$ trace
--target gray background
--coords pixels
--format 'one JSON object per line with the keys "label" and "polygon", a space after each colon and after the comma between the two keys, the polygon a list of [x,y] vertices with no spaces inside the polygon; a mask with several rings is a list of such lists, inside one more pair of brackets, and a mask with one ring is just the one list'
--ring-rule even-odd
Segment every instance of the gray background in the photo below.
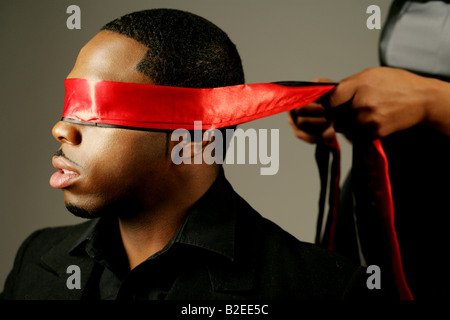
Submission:
{"label": "gray background", "polygon": [[[366,29],[367,7],[372,4],[380,5],[383,24],[392,0],[208,0],[146,0],[114,1],[0,0],[0,149],[0,289],[12,266],[14,257],[21,242],[33,231],[40,228],[81,222],[65,210],[61,191],[52,189],[47,182],[54,171],[50,158],[59,146],[51,135],[51,128],[61,117],[64,95],[63,80],[71,69],[81,47],[95,35],[103,24],[126,13],[149,8],[166,7],[186,10],[207,18],[226,31],[238,48],[242,57],[247,83],[268,82],[283,80],[309,80],[319,77],[327,77],[337,81],[365,68],[378,65],[377,42],[381,31]],[[317,202],[319,189],[318,174],[314,159],[314,147],[295,138],[284,114],[244,124],[242,128],[278,128],[280,132],[280,165],[278,175],[262,177],[259,173],[260,165],[225,165],[226,175],[237,191],[258,211],[301,240],[312,242],[317,214]],[[68,15],[65,8],[75,3],[81,7],[81,30],[69,30],[65,27]],[[342,146],[343,173],[348,171],[351,156],[349,145],[340,139]]]}

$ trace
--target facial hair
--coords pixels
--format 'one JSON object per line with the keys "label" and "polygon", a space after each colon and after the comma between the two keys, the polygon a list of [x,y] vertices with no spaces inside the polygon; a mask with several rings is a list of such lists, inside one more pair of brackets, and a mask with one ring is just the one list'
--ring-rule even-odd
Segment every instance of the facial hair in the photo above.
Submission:
{"label": "facial hair", "polygon": [[101,216],[101,214],[97,214],[89,211],[80,207],[73,205],[69,203],[65,203],[67,210],[77,217],[88,219],[92,219],[97,218]]}

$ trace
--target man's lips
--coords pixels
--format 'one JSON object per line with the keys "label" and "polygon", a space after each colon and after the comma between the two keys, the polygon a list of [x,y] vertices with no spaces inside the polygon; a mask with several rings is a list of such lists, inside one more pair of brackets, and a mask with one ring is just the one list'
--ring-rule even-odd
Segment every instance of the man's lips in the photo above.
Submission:
{"label": "man's lips", "polygon": [[76,182],[80,175],[74,166],[74,165],[64,158],[60,156],[58,157],[52,157],[52,164],[58,171],[53,174],[50,179],[50,185],[55,188],[60,189],[66,188],[70,186]]}

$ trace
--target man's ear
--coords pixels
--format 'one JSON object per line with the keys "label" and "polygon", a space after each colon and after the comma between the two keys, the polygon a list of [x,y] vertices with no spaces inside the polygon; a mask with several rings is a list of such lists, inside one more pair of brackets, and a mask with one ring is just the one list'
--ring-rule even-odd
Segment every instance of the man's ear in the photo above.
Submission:
{"label": "man's ear", "polygon": [[200,164],[204,162],[205,158],[205,151],[208,146],[214,143],[215,139],[215,130],[209,130],[202,132],[194,132],[194,139],[190,142],[191,146],[191,157],[192,163],[196,164]]}
{"label": "man's ear", "polygon": [[180,163],[189,164],[201,164],[203,161],[203,152],[207,146],[214,142],[215,138],[213,132],[208,130],[209,131],[201,132],[203,131],[194,132],[194,137],[192,137],[190,131],[183,129],[177,129],[171,133],[169,148],[170,148],[172,161],[175,164],[182,164]]}
{"label": "man's ear", "polygon": [[217,164],[223,164],[224,158],[225,153],[223,140],[224,140],[221,130],[215,129],[213,130],[209,130],[204,133],[203,138],[202,150],[203,158],[203,162],[210,165],[214,163]]}

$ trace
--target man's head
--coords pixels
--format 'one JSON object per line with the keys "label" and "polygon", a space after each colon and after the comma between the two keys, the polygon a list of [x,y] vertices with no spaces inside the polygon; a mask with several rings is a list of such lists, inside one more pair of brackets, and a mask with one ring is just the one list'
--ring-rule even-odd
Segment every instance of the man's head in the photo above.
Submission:
{"label": "man's head", "polygon": [[[159,9],[132,13],[108,23],[80,52],[75,65],[67,78],[76,78],[198,88],[205,88],[241,84],[244,80],[240,58],[235,47],[224,32],[205,19],[186,12],[166,9]],[[168,141],[166,132],[132,130],[116,128],[103,128],[60,121],[53,128],[53,136],[62,143],[61,150],[63,154],[54,158],[54,166],[60,170],[51,178],[51,184],[64,190],[66,204],[75,214],[91,217],[100,216],[104,211],[130,212],[162,207],[174,199],[174,195],[189,194],[193,190],[186,190],[187,181],[182,181],[193,174],[182,174],[194,170],[199,171],[194,175],[200,179],[211,174],[213,168],[189,169],[172,164],[169,150],[175,142]]]}
{"label": "man's head", "polygon": [[126,15],[105,25],[102,29],[118,33],[135,40],[144,45],[148,49],[136,67],[137,70],[151,79],[158,85],[195,88],[208,88],[235,85],[244,83],[244,77],[240,58],[235,46],[223,31],[207,20],[193,14],[181,11],[169,9],[158,9],[137,12]]}

